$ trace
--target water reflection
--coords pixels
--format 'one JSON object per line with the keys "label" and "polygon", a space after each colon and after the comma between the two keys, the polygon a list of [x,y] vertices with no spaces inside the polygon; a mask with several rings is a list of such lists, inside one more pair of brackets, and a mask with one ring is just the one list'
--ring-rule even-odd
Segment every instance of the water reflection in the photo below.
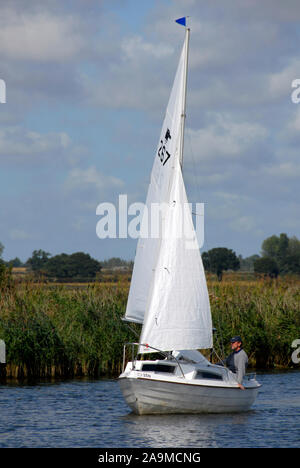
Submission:
{"label": "water reflection", "polygon": [[180,447],[185,448],[189,447],[208,448],[214,448],[218,447],[218,434],[224,426],[241,425],[247,425],[248,421],[251,416],[252,412],[248,412],[243,414],[235,414],[219,415],[215,414],[205,415],[150,415],[138,416],[132,413],[127,415],[122,418],[122,422],[126,427],[126,431],[129,437],[134,441],[138,434],[143,434],[144,446],[151,447]]}

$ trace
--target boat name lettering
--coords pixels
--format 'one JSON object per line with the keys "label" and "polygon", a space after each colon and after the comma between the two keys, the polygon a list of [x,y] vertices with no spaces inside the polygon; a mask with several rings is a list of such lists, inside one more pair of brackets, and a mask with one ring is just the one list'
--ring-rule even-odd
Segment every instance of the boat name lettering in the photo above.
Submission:
{"label": "boat name lettering", "polygon": [[171,156],[171,154],[166,150],[166,146],[168,142],[171,138],[170,130],[168,128],[167,130],[164,138],[165,139],[160,141],[160,146],[158,150],[158,156],[162,164],[163,164],[164,166]]}
{"label": "boat name lettering", "polygon": [[137,377],[140,377],[151,378],[151,375],[147,373],[139,372],[137,372]]}

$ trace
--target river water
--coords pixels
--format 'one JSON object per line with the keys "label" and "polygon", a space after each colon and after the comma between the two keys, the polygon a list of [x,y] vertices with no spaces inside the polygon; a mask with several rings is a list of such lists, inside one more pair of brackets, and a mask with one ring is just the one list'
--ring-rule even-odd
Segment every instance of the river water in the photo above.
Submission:
{"label": "river water", "polygon": [[123,399],[117,381],[110,379],[88,380],[86,379],[38,383],[30,385],[8,383],[0,385],[0,403],[1,407],[0,430],[0,447],[43,447],[148,448],[179,447],[183,448],[228,447],[300,447],[300,369],[294,371],[258,374],[257,379],[262,385],[256,401],[248,413],[216,415],[197,415],[137,416],[132,414]]}

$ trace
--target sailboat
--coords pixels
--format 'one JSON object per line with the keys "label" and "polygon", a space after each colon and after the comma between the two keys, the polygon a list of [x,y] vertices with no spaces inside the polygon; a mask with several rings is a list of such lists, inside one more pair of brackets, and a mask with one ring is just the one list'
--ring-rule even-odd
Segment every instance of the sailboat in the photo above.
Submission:
{"label": "sailboat", "polygon": [[[248,410],[254,402],[260,386],[253,375],[246,376],[243,382],[244,390],[239,389],[235,374],[226,367],[210,363],[199,350],[213,349],[213,328],[209,298],[204,270],[191,212],[182,208],[188,206],[188,202],[183,177],[183,158],[188,60],[190,29],[185,26],[185,38],[175,78],[166,111],[152,170],[144,213],[149,214],[153,205],[162,204],[162,228],[157,235],[140,237],[138,241],[132,277],[124,321],[142,324],[141,334],[138,342],[124,344],[123,370],[118,380],[126,402],[133,412],[137,414],[199,413],[238,412]],[[132,357],[125,367],[126,349],[131,345]],[[191,233],[187,239],[183,232],[182,225],[185,232]]]}

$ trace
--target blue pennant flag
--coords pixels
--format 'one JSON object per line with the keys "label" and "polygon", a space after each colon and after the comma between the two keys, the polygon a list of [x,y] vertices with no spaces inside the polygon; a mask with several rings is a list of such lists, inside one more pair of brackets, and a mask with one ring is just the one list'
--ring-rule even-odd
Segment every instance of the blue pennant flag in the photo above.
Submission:
{"label": "blue pennant flag", "polygon": [[186,17],[181,17],[183,18],[180,18],[176,20],[175,21],[179,24],[185,26],[186,26]]}

